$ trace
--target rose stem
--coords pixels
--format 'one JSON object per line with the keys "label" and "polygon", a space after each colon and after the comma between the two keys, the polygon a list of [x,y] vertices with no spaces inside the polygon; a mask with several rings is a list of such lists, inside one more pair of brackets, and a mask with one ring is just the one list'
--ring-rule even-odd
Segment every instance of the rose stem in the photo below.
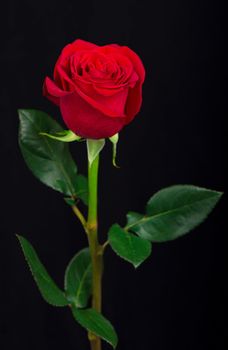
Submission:
{"label": "rose stem", "polygon": [[[89,200],[88,209],[87,232],[89,245],[92,263],[92,306],[96,311],[101,312],[102,290],[102,280],[103,258],[103,250],[101,246],[98,241],[98,232],[97,209],[97,196],[98,178],[99,158],[99,154],[94,160],[91,165],[88,163],[88,178]],[[91,346],[91,350],[101,350],[101,339],[95,335],[89,332],[88,336],[90,341]]]}

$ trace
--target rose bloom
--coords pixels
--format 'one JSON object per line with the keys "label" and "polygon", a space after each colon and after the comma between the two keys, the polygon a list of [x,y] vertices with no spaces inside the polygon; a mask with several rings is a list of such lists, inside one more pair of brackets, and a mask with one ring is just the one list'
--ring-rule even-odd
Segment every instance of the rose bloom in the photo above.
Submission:
{"label": "rose bloom", "polygon": [[54,79],[52,80],[48,77],[45,78],[43,89],[44,95],[60,107],[61,113],[65,123],[69,129],[78,135],[85,138],[97,139],[110,137],[119,132],[124,126],[132,121],[140,109],[142,101],[142,86],[145,76],[145,71],[142,62],[136,53],[126,46],[122,46],[115,44],[100,46],[79,39],[64,47],[56,63],[54,70]]}

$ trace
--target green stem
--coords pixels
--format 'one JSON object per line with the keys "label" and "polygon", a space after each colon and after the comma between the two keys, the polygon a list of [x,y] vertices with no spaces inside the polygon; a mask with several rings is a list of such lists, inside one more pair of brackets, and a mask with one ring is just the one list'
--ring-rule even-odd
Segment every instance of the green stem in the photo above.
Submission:
{"label": "green stem", "polygon": [[[97,203],[98,172],[99,164],[99,154],[94,160],[91,165],[88,163],[88,175],[89,197],[88,214],[87,227],[87,231],[92,264],[93,281],[92,284],[92,306],[96,311],[101,312],[102,292],[102,277],[103,261],[102,246],[99,244],[98,239]],[[101,339],[93,334],[89,333],[89,338],[91,345],[91,350],[101,350]]]}
{"label": "green stem", "polygon": [[87,223],[83,215],[76,205],[73,205],[72,208],[73,211],[78,218],[82,225],[86,233],[87,233]]}

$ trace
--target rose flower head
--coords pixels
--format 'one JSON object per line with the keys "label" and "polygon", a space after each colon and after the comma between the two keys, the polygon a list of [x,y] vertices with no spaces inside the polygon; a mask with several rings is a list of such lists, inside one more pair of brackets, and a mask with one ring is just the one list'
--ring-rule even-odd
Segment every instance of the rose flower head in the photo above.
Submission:
{"label": "rose flower head", "polygon": [[119,132],[124,126],[132,121],[140,109],[142,101],[142,86],[145,76],[145,71],[142,62],[136,53],[126,46],[122,46],[115,44],[100,46],[79,39],[64,47],[55,65],[53,81],[47,76],[44,82],[43,92],[46,97],[59,106],[63,119],[68,128],[78,135],[84,138],[97,139],[110,137]]}

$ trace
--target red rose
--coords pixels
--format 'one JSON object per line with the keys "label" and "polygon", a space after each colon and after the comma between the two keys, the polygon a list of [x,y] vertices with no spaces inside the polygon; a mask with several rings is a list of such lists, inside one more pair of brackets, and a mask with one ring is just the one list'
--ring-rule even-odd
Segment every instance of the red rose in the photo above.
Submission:
{"label": "red rose", "polygon": [[56,63],[54,71],[54,81],[46,77],[44,84],[43,91],[44,95],[59,106],[64,120],[69,129],[81,136],[85,138],[97,139],[110,137],[120,131],[126,124],[130,123],[139,111],[142,100],[142,86],[145,76],[145,71],[142,63],[137,54],[127,47],[114,44],[99,46],[79,39],[64,47],[61,54]]}

